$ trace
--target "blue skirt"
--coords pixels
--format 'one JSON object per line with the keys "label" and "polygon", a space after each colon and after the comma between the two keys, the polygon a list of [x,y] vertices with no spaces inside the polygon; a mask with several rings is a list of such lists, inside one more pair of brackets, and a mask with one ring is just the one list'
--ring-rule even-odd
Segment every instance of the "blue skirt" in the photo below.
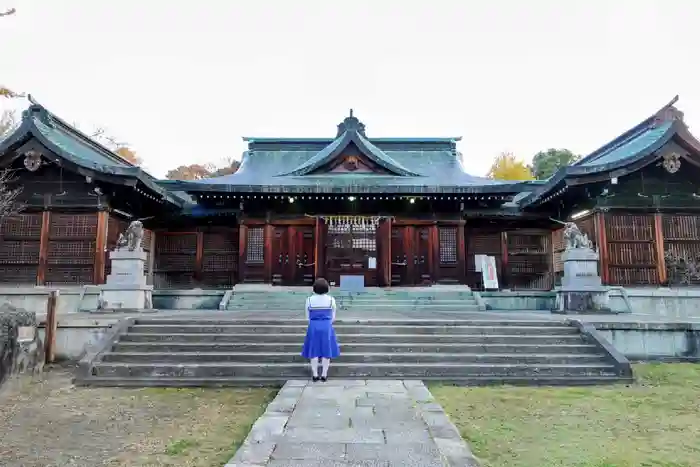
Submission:
{"label": "blue skirt", "polygon": [[331,319],[313,319],[313,316],[309,323],[301,355],[304,359],[319,358],[327,358],[332,359],[336,358],[340,355],[340,351],[335,332],[332,323]]}

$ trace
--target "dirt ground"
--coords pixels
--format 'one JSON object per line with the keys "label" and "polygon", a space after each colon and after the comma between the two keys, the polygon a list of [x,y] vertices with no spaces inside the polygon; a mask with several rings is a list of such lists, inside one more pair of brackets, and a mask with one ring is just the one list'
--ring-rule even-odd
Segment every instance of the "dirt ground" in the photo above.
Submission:
{"label": "dirt ground", "polygon": [[157,466],[220,467],[228,461],[247,434],[251,426],[275,395],[276,390],[264,389],[131,389],[74,387],[71,382],[72,375],[70,368],[52,368],[39,378],[21,378],[7,382],[0,391],[0,463],[1,467],[126,466]]}

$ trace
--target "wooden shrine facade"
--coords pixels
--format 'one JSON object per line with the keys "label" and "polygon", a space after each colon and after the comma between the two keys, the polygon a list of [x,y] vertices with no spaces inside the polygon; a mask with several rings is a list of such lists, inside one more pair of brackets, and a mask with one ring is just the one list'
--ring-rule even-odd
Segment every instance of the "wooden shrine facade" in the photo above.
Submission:
{"label": "wooden shrine facade", "polygon": [[475,255],[495,256],[500,288],[515,290],[551,290],[562,277],[563,220],[574,220],[600,253],[600,274],[605,284],[627,286],[700,285],[700,278],[684,276],[678,265],[700,262],[700,143],[690,134],[673,102],[619,137],[543,182],[498,182],[468,175],[456,147],[457,138],[367,138],[364,125],[352,115],[339,124],[336,138],[305,139],[247,138],[249,147],[236,174],[193,182],[156,180],[88,138],[34,102],[24,114],[21,126],[0,144],[0,164],[15,175],[13,186],[21,186],[22,213],[4,217],[0,224],[0,282],[4,285],[83,285],[103,283],[110,270],[108,254],[131,219],[142,219],[147,230],[143,247],[148,253],[147,275],[156,289],[229,288],[238,283],[308,286],[319,276],[338,284],[341,275],[362,275],[366,286],[421,286],[435,284],[465,284],[481,290],[480,274],[476,272]]}

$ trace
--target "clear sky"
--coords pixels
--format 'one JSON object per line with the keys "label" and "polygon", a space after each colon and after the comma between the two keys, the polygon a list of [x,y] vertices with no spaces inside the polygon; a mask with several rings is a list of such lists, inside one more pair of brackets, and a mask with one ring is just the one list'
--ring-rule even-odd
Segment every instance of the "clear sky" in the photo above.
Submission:
{"label": "clear sky", "polygon": [[366,125],[368,136],[464,136],[459,146],[471,173],[483,176],[496,154],[507,149],[528,161],[540,148],[563,147],[586,154],[645,118],[678,94],[690,128],[700,133],[700,3],[696,0],[423,0],[196,0],[0,0],[0,7],[17,7],[17,15],[0,19],[0,82],[16,90],[29,93],[56,114],[87,129],[103,127],[120,140],[125,141],[145,160],[145,167],[158,177],[177,165],[220,161],[227,156],[239,157],[245,148],[241,136],[331,137],[351,106]]}

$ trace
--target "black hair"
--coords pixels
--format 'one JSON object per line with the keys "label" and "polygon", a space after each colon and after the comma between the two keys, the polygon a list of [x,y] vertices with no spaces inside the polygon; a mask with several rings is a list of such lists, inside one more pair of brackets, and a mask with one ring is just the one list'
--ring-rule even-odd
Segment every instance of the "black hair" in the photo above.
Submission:
{"label": "black hair", "polygon": [[318,278],[314,281],[313,288],[313,292],[316,294],[322,295],[328,293],[330,288],[327,280],[323,278]]}

